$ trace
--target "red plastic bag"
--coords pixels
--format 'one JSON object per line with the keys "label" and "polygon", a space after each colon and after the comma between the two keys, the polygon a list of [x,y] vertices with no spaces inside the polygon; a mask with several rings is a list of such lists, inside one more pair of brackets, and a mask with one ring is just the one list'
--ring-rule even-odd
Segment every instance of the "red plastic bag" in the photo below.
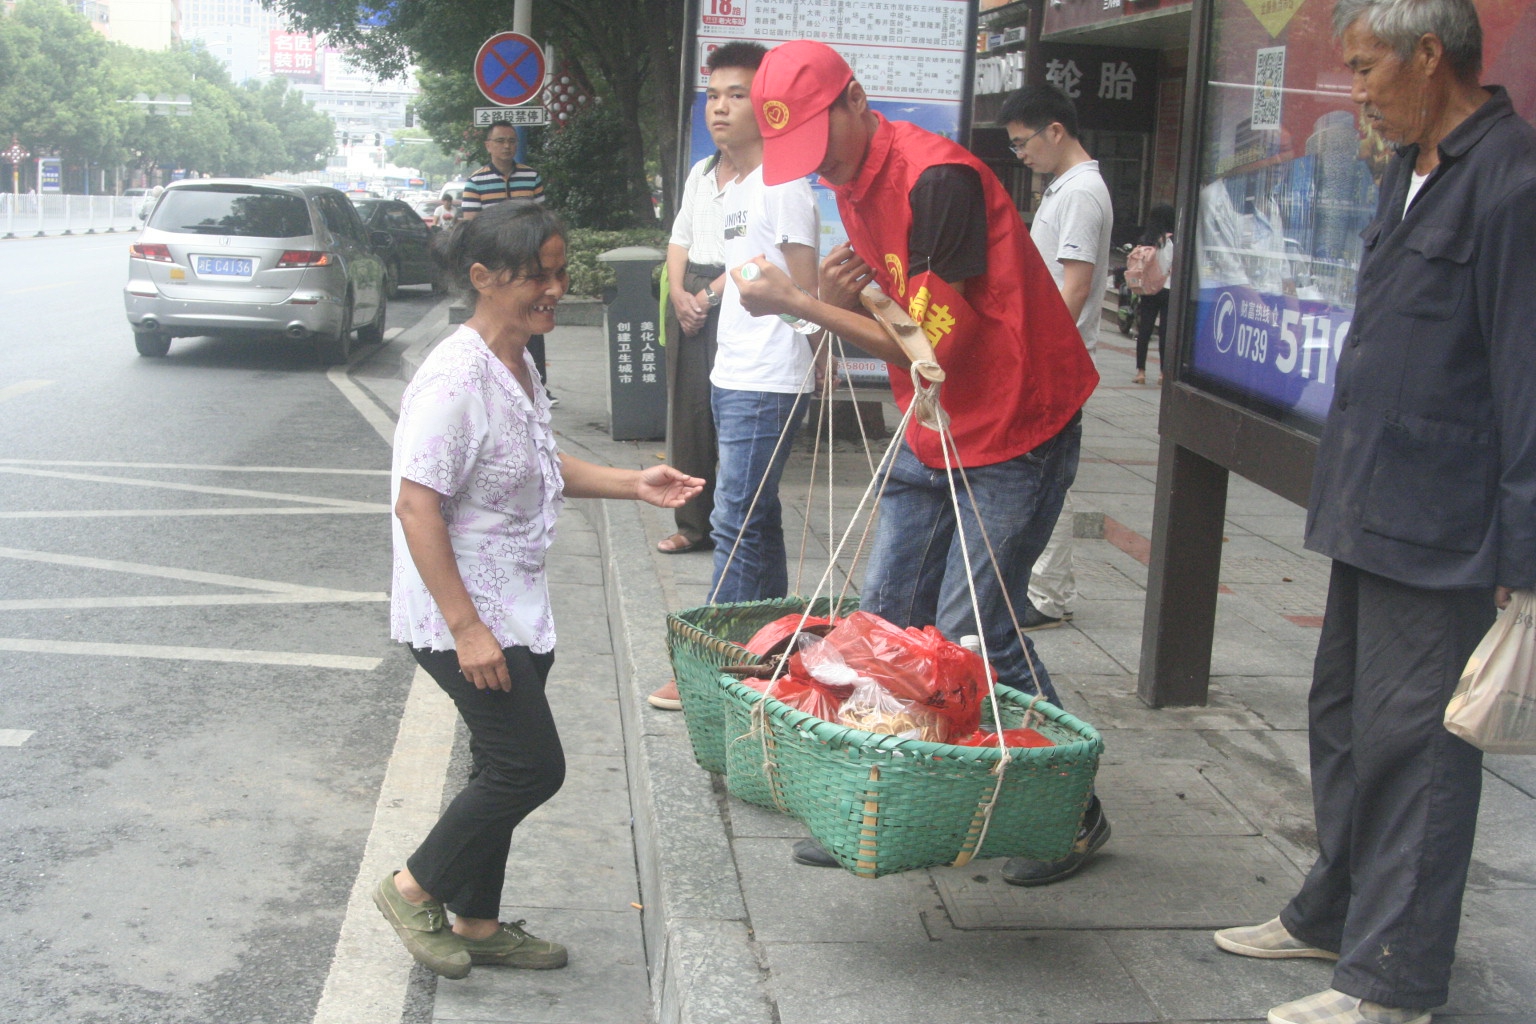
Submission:
{"label": "red plastic bag", "polygon": [[787,675],[771,681],[766,678],[751,678],[743,680],[744,684],[775,698],[791,707],[831,722],[837,722],[842,699],[835,691],[814,681]]}
{"label": "red plastic bag", "polygon": [[776,648],[780,648],[797,629],[821,637],[831,630],[833,623],[828,619],[814,616],[806,618],[802,628],[801,623],[802,615],[797,613],[783,616],[763,626],[744,646],[750,652],[760,657],[766,657],[779,652]]}
{"label": "red plastic bag", "polygon": [[[1055,745],[1053,741],[1032,728],[1017,728],[1003,730],[1003,741],[1005,746],[1012,748],[1017,747],[1022,748],[1051,747]],[[997,743],[997,733],[988,731],[978,730],[966,738],[954,741],[955,745],[996,747]]]}
{"label": "red plastic bag", "polygon": [[[747,680],[747,685],[777,699],[791,707],[830,722],[837,722],[840,707],[854,689],[854,682],[823,672],[824,680],[811,674],[801,657],[806,649],[820,646],[823,641],[814,634],[802,633],[796,642],[796,651],[789,657],[784,674],[775,679],[757,678]],[[777,621],[782,623],[790,620],[789,632],[774,642],[774,646],[785,650],[799,616],[791,616]]]}
{"label": "red plastic bag", "polygon": [[872,680],[899,701],[922,706],[944,721],[943,738],[969,735],[979,727],[984,664],[980,656],[948,641],[933,627],[903,630],[873,614],[861,611],[851,614],[836,625],[821,644],[807,647],[796,655],[811,676],[825,675],[834,654],[846,671],[838,669],[849,682]]}
{"label": "red plastic bag", "polygon": [[838,722],[840,709],[850,690],[824,684],[812,679],[791,674],[778,680],[768,692],[774,697],[789,706],[829,722]]}

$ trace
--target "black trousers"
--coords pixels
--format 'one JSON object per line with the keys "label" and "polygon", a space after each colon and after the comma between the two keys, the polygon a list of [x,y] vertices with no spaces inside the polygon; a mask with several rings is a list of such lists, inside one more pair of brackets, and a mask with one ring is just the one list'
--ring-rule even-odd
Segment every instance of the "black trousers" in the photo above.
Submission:
{"label": "black trousers", "polygon": [[1138,370],[1145,370],[1151,335],[1156,324],[1158,339],[1158,354],[1161,365],[1165,359],[1165,344],[1167,313],[1170,291],[1165,288],[1154,294],[1140,297],[1137,311],[1136,366]]}
{"label": "black trousers", "polygon": [[473,770],[468,784],[453,801],[406,864],[419,885],[457,915],[497,920],[511,838],[516,825],[560,790],[566,772],[563,751],[545,694],[545,683],[554,659],[553,653],[535,654],[523,646],[504,649],[512,685],[511,691],[479,690],[460,673],[456,652],[411,649],[418,662],[454,701],[469,731]]}
{"label": "black trousers", "polygon": [[[666,348],[665,365],[668,391],[667,442],[669,464],[687,474],[706,479],[704,490],[674,511],[676,529],[692,542],[710,538],[710,518],[713,510],[717,457],[717,443],[711,404],[710,378],[717,349],[718,306],[710,311],[703,327],[693,337],[685,337],[670,302],[667,307]],[[724,269],[689,263],[683,287],[695,294],[720,275]]]}
{"label": "black trousers", "polygon": [[1312,784],[1320,852],[1300,891],[1280,915],[1288,932],[1312,945],[1340,953],[1332,987],[1350,995],[1391,1006],[1426,1009],[1445,1004],[1480,799],[1482,753],[1443,728],[1443,713],[1468,657],[1494,619],[1492,589],[1428,590],[1395,582],[1335,561],[1309,701]]}
{"label": "black trousers", "polygon": [[545,336],[540,334],[530,336],[527,346],[527,350],[532,357],[541,382],[547,383]]}

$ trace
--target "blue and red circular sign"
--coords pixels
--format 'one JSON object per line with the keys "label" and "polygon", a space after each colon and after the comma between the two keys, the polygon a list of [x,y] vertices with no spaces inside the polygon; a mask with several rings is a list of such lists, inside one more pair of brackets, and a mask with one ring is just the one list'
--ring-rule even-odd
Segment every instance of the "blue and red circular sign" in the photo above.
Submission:
{"label": "blue and red circular sign", "polygon": [[502,32],[491,37],[482,44],[475,58],[474,73],[476,84],[488,100],[502,106],[514,106],[524,103],[538,95],[544,84],[546,67],[543,50],[532,38],[515,32]]}

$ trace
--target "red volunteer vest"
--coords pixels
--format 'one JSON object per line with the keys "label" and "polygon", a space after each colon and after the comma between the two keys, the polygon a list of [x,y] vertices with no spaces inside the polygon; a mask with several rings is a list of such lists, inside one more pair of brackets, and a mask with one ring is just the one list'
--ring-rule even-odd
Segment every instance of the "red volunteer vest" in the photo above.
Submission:
{"label": "red volunteer vest", "polygon": [[[952,293],[946,299],[960,307],[940,316],[938,329],[923,319],[930,296],[919,298],[913,317],[925,326],[947,377],[940,393],[964,466],[1000,463],[1030,451],[1060,432],[1093,392],[1099,376],[1054,282],[1006,191],[991,170],[957,144],[906,122],[892,122],[881,119],[857,178],[846,185],[832,188],[853,249],[872,269],[885,292],[909,308],[932,275],[921,272],[909,280],[910,192],[925,169],[942,164],[963,164],[977,171],[984,189],[988,223],[987,272],[967,280],[964,299]],[[905,439],[921,462],[935,469],[945,465],[938,434],[913,422]],[[914,393],[908,372],[891,366],[890,377],[897,404],[905,411]]]}

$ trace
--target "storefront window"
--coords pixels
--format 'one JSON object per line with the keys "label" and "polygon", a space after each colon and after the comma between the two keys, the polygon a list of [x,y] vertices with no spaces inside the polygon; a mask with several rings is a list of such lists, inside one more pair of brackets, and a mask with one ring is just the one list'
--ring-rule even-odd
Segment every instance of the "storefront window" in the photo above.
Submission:
{"label": "storefront window", "polygon": [[[1193,338],[1185,357],[1185,378],[1249,407],[1316,434],[1331,404],[1336,362],[1352,321],[1362,230],[1375,216],[1379,181],[1392,155],[1391,147],[1364,122],[1349,96],[1350,80],[1332,33],[1333,0],[1214,0],[1203,69],[1205,104],[1198,145],[1200,174],[1191,291]],[[1530,117],[1529,82],[1536,60],[1511,40],[1536,36],[1536,5],[1508,0],[1478,0],[1484,32],[1486,82],[1511,85],[1517,109]]]}
{"label": "storefront window", "polygon": [[1215,0],[1206,73],[1206,104],[1200,139],[1201,175],[1196,227],[1194,337],[1188,356],[1187,374],[1252,406],[1316,431],[1330,404],[1336,358],[1352,319],[1355,277],[1362,249],[1360,233],[1375,214],[1377,186],[1389,152],[1375,133],[1361,124],[1331,32],[1332,0]]}

